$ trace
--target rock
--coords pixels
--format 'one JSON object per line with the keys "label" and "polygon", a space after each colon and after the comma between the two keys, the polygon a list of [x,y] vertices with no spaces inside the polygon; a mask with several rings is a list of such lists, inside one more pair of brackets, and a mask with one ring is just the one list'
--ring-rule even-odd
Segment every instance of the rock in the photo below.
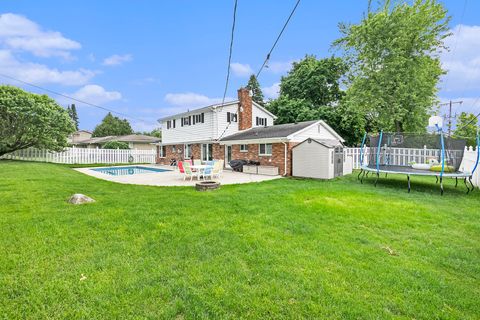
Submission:
{"label": "rock", "polygon": [[77,205],[79,204],[83,204],[88,203],[95,202],[95,200],[85,195],[81,194],[73,194],[68,201],[69,203]]}

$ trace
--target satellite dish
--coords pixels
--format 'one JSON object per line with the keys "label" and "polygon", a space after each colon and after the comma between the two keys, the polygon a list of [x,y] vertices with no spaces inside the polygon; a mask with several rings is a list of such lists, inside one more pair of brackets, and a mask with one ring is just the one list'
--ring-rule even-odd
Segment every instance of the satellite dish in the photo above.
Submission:
{"label": "satellite dish", "polygon": [[443,126],[443,118],[439,116],[433,116],[429,118],[429,127],[433,127],[442,128]]}

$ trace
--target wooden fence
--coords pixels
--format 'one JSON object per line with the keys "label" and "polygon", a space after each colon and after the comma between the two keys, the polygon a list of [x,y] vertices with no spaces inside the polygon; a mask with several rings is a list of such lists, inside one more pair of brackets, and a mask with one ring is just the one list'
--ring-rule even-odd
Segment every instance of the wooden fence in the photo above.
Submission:
{"label": "wooden fence", "polygon": [[155,163],[156,154],[156,150],[139,150],[99,149],[77,148],[73,147],[71,148],[67,148],[62,152],[53,152],[31,148],[17,151],[8,154],[1,157],[1,159],[32,161],[46,162],[68,164],[103,164],[126,163]]}

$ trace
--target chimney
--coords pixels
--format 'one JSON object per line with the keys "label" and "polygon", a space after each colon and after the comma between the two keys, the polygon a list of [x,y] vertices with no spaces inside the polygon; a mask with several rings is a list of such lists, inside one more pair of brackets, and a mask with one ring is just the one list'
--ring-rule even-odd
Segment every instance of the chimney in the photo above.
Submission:
{"label": "chimney", "polygon": [[250,91],[246,88],[240,88],[238,91],[239,108],[238,112],[239,126],[239,130],[244,130],[252,128],[252,99],[250,95]]}

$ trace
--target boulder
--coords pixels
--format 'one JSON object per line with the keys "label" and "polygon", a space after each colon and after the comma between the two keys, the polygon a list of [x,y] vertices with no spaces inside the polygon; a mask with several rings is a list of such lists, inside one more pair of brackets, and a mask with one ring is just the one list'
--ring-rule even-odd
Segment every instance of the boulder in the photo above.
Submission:
{"label": "boulder", "polygon": [[73,194],[68,201],[69,203],[77,205],[79,204],[83,204],[88,203],[95,202],[95,200],[85,195],[81,194]]}

